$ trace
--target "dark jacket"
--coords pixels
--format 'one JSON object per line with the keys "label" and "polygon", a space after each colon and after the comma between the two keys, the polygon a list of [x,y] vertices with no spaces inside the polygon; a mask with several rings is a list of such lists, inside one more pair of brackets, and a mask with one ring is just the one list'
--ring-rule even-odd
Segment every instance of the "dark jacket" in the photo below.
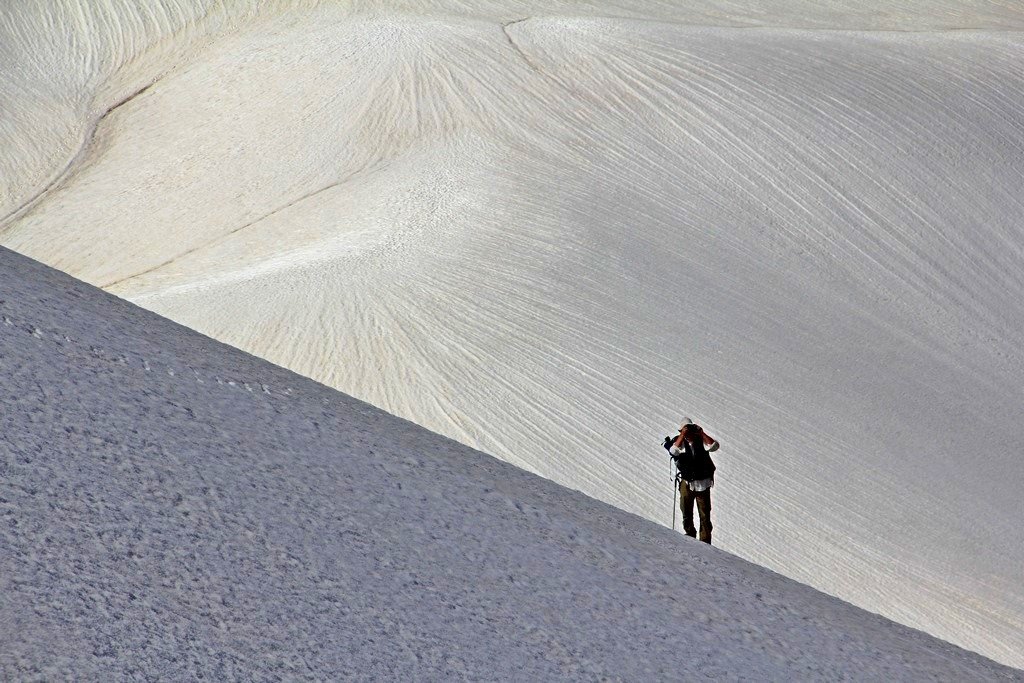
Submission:
{"label": "dark jacket", "polygon": [[[695,481],[713,478],[716,468],[702,440],[698,438],[692,443],[685,439],[681,440],[683,452],[671,456],[680,474],[681,478],[687,481]],[[677,437],[667,436],[664,443],[666,450],[670,450]]]}

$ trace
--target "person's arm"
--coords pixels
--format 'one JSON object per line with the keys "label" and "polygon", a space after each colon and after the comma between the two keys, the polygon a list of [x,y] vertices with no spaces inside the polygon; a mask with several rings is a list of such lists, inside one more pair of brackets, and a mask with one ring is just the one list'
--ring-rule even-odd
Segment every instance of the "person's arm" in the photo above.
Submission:
{"label": "person's arm", "polygon": [[684,439],[682,430],[680,432],[673,442],[673,447],[682,451],[683,447],[683,441]]}
{"label": "person's arm", "polygon": [[708,452],[710,453],[714,452],[719,449],[720,445],[718,441],[706,433],[704,433],[703,438],[704,444]]}

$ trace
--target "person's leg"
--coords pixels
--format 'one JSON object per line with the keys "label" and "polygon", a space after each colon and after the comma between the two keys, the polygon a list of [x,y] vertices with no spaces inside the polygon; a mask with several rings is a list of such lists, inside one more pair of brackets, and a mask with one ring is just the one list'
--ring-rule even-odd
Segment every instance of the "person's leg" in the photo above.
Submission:
{"label": "person's leg", "polygon": [[711,489],[709,488],[701,492],[693,494],[695,498],[700,521],[700,540],[711,545],[711,536],[713,527],[711,520]]}
{"label": "person's leg", "polygon": [[693,518],[694,492],[690,490],[685,481],[680,481],[680,506],[683,518],[683,527],[686,534],[695,538],[697,534]]}

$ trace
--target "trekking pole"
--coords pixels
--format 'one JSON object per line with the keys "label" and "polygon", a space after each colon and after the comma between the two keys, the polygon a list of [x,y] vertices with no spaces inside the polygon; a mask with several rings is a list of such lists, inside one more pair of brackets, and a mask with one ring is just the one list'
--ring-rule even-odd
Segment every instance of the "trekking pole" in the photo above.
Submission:
{"label": "trekking pole", "polygon": [[676,496],[678,491],[674,482],[673,487],[673,491],[672,514],[672,530],[674,531],[675,527],[676,509]]}
{"label": "trekking pole", "polygon": [[672,521],[672,530],[674,531],[675,527],[676,513],[676,498],[678,491],[679,476],[675,471],[673,459],[670,457],[669,463],[670,465],[670,477],[672,477],[673,483]]}

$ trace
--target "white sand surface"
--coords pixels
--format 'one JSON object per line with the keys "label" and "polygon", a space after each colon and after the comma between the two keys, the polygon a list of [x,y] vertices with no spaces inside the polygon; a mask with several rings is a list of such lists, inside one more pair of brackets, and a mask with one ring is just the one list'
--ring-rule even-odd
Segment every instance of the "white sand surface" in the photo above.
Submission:
{"label": "white sand surface", "polygon": [[1024,383],[1024,286],[1024,10],[1013,3],[778,2],[757,3],[400,3],[290,4],[150,3],[144,15],[120,3],[12,3],[0,10],[0,243],[200,331],[572,488],[667,526],[671,497],[661,439],[689,414],[722,441],[715,498],[716,545],[860,606],[1016,666],[1024,666],[1024,439],[1018,426]]}

